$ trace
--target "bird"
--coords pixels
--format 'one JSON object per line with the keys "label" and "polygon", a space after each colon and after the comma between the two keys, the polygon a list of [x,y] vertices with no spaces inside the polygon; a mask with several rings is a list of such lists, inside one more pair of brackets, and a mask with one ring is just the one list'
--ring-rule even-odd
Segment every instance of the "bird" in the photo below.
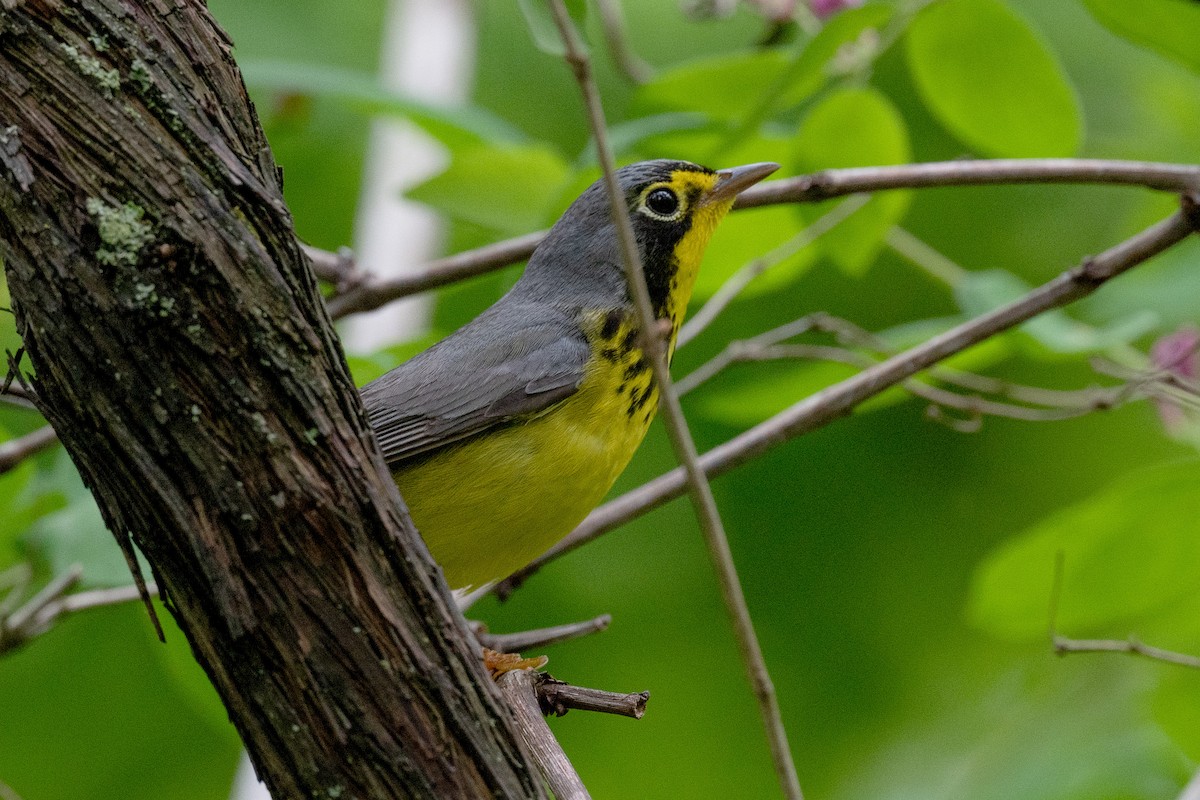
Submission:
{"label": "bird", "polygon": [[[577,526],[598,505],[632,457],[655,415],[658,398],[649,360],[639,344],[638,316],[627,282],[605,183],[598,179],[567,208],[530,257],[522,275],[507,293],[464,327],[360,389],[364,407],[388,467],[413,520],[451,589],[460,595],[491,585],[531,562]],[[658,159],[631,164],[615,171],[622,202],[629,215],[652,304],[670,359],[707,243],[740,192],[777,170],[778,164],[763,162],[717,171],[685,161]]]}

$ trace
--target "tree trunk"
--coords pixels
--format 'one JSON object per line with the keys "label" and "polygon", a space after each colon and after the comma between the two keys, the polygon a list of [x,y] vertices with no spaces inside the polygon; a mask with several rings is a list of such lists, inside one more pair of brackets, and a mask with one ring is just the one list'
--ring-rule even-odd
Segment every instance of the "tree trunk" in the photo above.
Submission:
{"label": "tree trunk", "polygon": [[0,250],[41,406],[91,488],[112,531],[137,543],[275,798],[543,797],[508,713],[484,672],[440,576],[409,521],[379,456],[330,323],[281,198],[281,180],[224,38],[200,0],[0,0]]}

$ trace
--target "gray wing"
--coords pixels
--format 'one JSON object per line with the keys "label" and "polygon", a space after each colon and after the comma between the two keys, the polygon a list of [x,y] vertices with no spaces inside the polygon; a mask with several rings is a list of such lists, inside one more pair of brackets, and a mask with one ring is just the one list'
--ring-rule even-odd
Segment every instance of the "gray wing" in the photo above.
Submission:
{"label": "gray wing", "polygon": [[389,466],[464,439],[517,418],[539,413],[573,394],[582,382],[590,352],[586,339],[576,323],[563,313],[537,305],[509,304],[502,310],[495,306],[467,326],[360,390],[368,415]]}

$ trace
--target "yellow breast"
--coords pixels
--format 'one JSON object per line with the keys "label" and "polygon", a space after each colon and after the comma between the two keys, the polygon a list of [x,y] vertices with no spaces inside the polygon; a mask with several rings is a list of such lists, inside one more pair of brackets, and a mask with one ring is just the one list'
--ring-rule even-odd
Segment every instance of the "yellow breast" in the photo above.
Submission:
{"label": "yellow breast", "polygon": [[503,578],[530,562],[572,530],[603,499],[638,447],[657,408],[657,391],[651,389],[649,366],[642,357],[627,316],[596,312],[583,321],[594,354],[577,393],[530,420],[491,430],[393,474],[418,528],[453,589],[477,587]]}

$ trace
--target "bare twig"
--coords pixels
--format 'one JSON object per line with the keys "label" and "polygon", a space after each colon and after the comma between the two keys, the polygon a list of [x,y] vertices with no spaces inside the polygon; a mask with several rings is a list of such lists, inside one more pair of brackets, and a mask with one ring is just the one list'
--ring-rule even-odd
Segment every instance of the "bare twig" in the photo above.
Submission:
{"label": "bare twig", "polygon": [[647,691],[625,694],[580,687],[556,680],[547,674],[541,673],[536,688],[541,710],[546,715],[562,716],[572,709],[606,713],[640,719],[644,716],[650,693]]}
{"label": "bare twig", "polygon": [[923,270],[932,277],[951,287],[958,286],[969,272],[905,229],[894,225],[885,236],[885,243],[897,253]]}
{"label": "bare twig", "polygon": [[[1067,404],[1051,404],[1046,407],[1034,407],[998,401],[974,394],[965,395],[914,379],[904,380],[900,385],[912,395],[931,402],[927,415],[933,420],[947,424],[962,432],[978,432],[983,416],[1000,417],[1031,422],[1063,420],[1114,407],[1126,396],[1132,394],[1131,385],[1118,387],[1112,391],[1095,393],[1080,402]],[[681,395],[714,376],[715,370],[733,363],[801,359],[834,362],[865,369],[878,364],[880,360],[845,348],[805,344],[759,346],[744,342],[733,342],[716,357],[687,376],[688,383],[679,382]],[[969,416],[965,421],[944,415],[944,408],[954,409]],[[968,373],[954,373],[954,378],[967,381]]]}
{"label": "bare twig", "polygon": [[605,41],[614,63],[631,83],[640,84],[647,82],[653,75],[654,71],[652,67],[632,50],[628,38],[623,14],[619,0],[596,0],[596,7],[599,12]]}
{"label": "bare twig", "polygon": [[558,800],[590,800],[590,795],[545,721],[536,693],[537,674],[531,670],[513,670],[502,675],[497,682],[501,691],[517,718],[517,729],[549,787]]}
{"label": "bare twig", "polygon": [[15,439],[0,443],[0,474],[10,471],[26,459],[51,447],[56,444],[58,440],[57,435],[51,426],[47,425]]}
{"label": "bare twig", "polygon": [[[734,210],[784,203],[811,202],[857,193],[907,188],[1030,183],[1094,183],[1137,186],[1164,191],[1187,191],[1200,185],[1200,167],[1153,162],[1058,159],[998,160],[961,160],[896,166],[838,169],[762,183],[739,194]],[[418,273],[383,280],[368,273],[358,273],[347,290],[329,299],[328,308],[335,319],[376,308],[397,299],[508,266],[527,259],[547,232],[538,231],[473,249],[430,262]],[[311,261],[335,283],[344,270],[345,253],[332,253],[305,246]]]}
{"label": "bare twig", "polygon": [[622,255],[622,261],[639,320],[639,344],[650,363],[660,395],[660,410],[705,538],[726,608],[730,614],[743,663],[754,691],[771,750],[776,772],[785,796],[791,800],[800,800],[802,795],[776,696],[753,625],[720,516],[706,476],[698,461],[698,455],[670,377],[664,344],[655,333],[657,325],[632,229],[615,173],[614,158],[607,140],[603,111],[597,89],[591,77],[589,62],[562,0],[550,0],[553,14],[565,47],[565,58],[579,85],[595,141]]}
{"label": "bare twig", "polygon": [[1064,583],[1065,555],[1060,551],[1056,553],[1050,603],[1048,629],[1050,641],[1056,654],[1061,655],[1084,653],[1122,653],[1142,656],[1154,660],[1200,670],[1200,657],[1167,650],[1144,643],[1132,635],[1125,639],[1074,639],[1061,635],[1057,628],[1057,620]]}
{"label": "bare twig", "polygon": [[1101,639],[1097,640],[1073,639],[1056,634],[1052,642],[1056,654],[1115,652],[1139,655],[1155,660],[1200,670],[1200,657],[1167,650],[1146,644],[1132,636],[1124,640]]}
{"label": "bare twig", "polygon": [[20,394],[30,400],[35,401],[35,394],[26,377],[20,368],[20,363],[25,351],[21,346],[16,352],[6,351],[6,361],[8,368],[6,375],[0,387],[0,394],[19,394],[15,390],[19,388]]}
{"label": "bare twig", "polygon": [[[914,379],[905,380],[901,384],[909,393],[933,403],[928,412],[930,417],[965,432],[975,432],[983,415],[1030,421],[1056,421],[1112,408],[1127,400],[1136,398],[1143,389],[1140,383],[1130,382],[1116,387],[1066,391],[1024,386],[956,370],[934,368],[928,374],[937,381],[979,394],[963,395]],[[732,341],[714,357],[677,382],[681,396],[693,390],[735,363],[785,359],[805,359],[835,362],[866,369],[880,363],[879,354],[894,355],[895,351],[875,335],[846,320],[818,312],[745,340]],[[868,355],[841,347],[807,344],[779,344],[808,331],[834,332],[839,339],[875,351]],[[950,419],[942,413],[942,408],[952,408],[968,415],[968,420]],[[1001,402],[980,395],[997,395],[1030,405]]]}
{"label": "bare twig", "polygon": [[510,634],[490,634],[483,627],[475,632],[476,638],[483,647],[503,653],[520,652],[527,649],[543,647],[579,638],[606,630],[612,622],[611,615],[605,614],[590,620]]}
{"label": "bare twig", "polygon": [[1129,185],[1165,191],[1186,192],[1200,190],[1200,167],[1168,163],[1088,159],[997,159],[993,160],[960,160],[889,166],[836,169],[764,183],[743,193],[735,204],[736,209],[791,202],[813,202],[851,194],[906,188],[1030,183],[1035,184],[1059,183]]}
{"label": "bare twig", "polygon": [[333,319],[340,319],[352,313],[371,310],[393,300],[486,273],[527,259],[545,236],[545,231],[538,231],[429,262],[421,272],[384,279],[366,273],[345,292],[330,298],[326,304]]}
{"label": "bare twig", "polygon": [[871,199],[866,195],[849,198],[802,230],[798,234],[761,257],[750,262],[738,270],[723,283],[712,296],[680,329],[677,347],[683,347],[711,324],[726,307],[756,278],[772,267],[799,253],[864,206]]}
{"label": "bare twig", "polygon": [[359,281],[363,274],[358,268],[353,251],[347,247],[341,247],[335,252],[327,251],[302,243],[301,248],[309,260],[310,266],[317,277],[334,285],[343,291]]}
{"label": "bare twig", "polygon": [[[786,410],[700,456],[700,465],[710,477],[719,476],[753,459],[777,445],[821,427],[849,413],[857,405],[942,360],[1048,310],[1065,305],[1091,294],[1106,282],[1185,239],[1200,226],[1194,199],[1185,195],[1181,211],[1070,270],[1012,302],[969,321],[805,399]],[[594,510],[575,531],[526,568],[497,585],[497,593],[503,597],[545,564],[646,512],[682,495],[686,485],[683,469],[677,468]]]}
{"label": "bare twig", "polygon": [[[141,599],[138,586],[127,586],[92,590],[71,594],[67,594],[82,578],[82,570],[77,564],[52,580],[32,597],[17,607],[24,584],[20,580],[0,608],[0,655],[20,648],[36,637],[48,631],[65,615],[78,611],[126,603]],[[148,593],[157,594],[157,588],[152,582],[146,585]]]}

